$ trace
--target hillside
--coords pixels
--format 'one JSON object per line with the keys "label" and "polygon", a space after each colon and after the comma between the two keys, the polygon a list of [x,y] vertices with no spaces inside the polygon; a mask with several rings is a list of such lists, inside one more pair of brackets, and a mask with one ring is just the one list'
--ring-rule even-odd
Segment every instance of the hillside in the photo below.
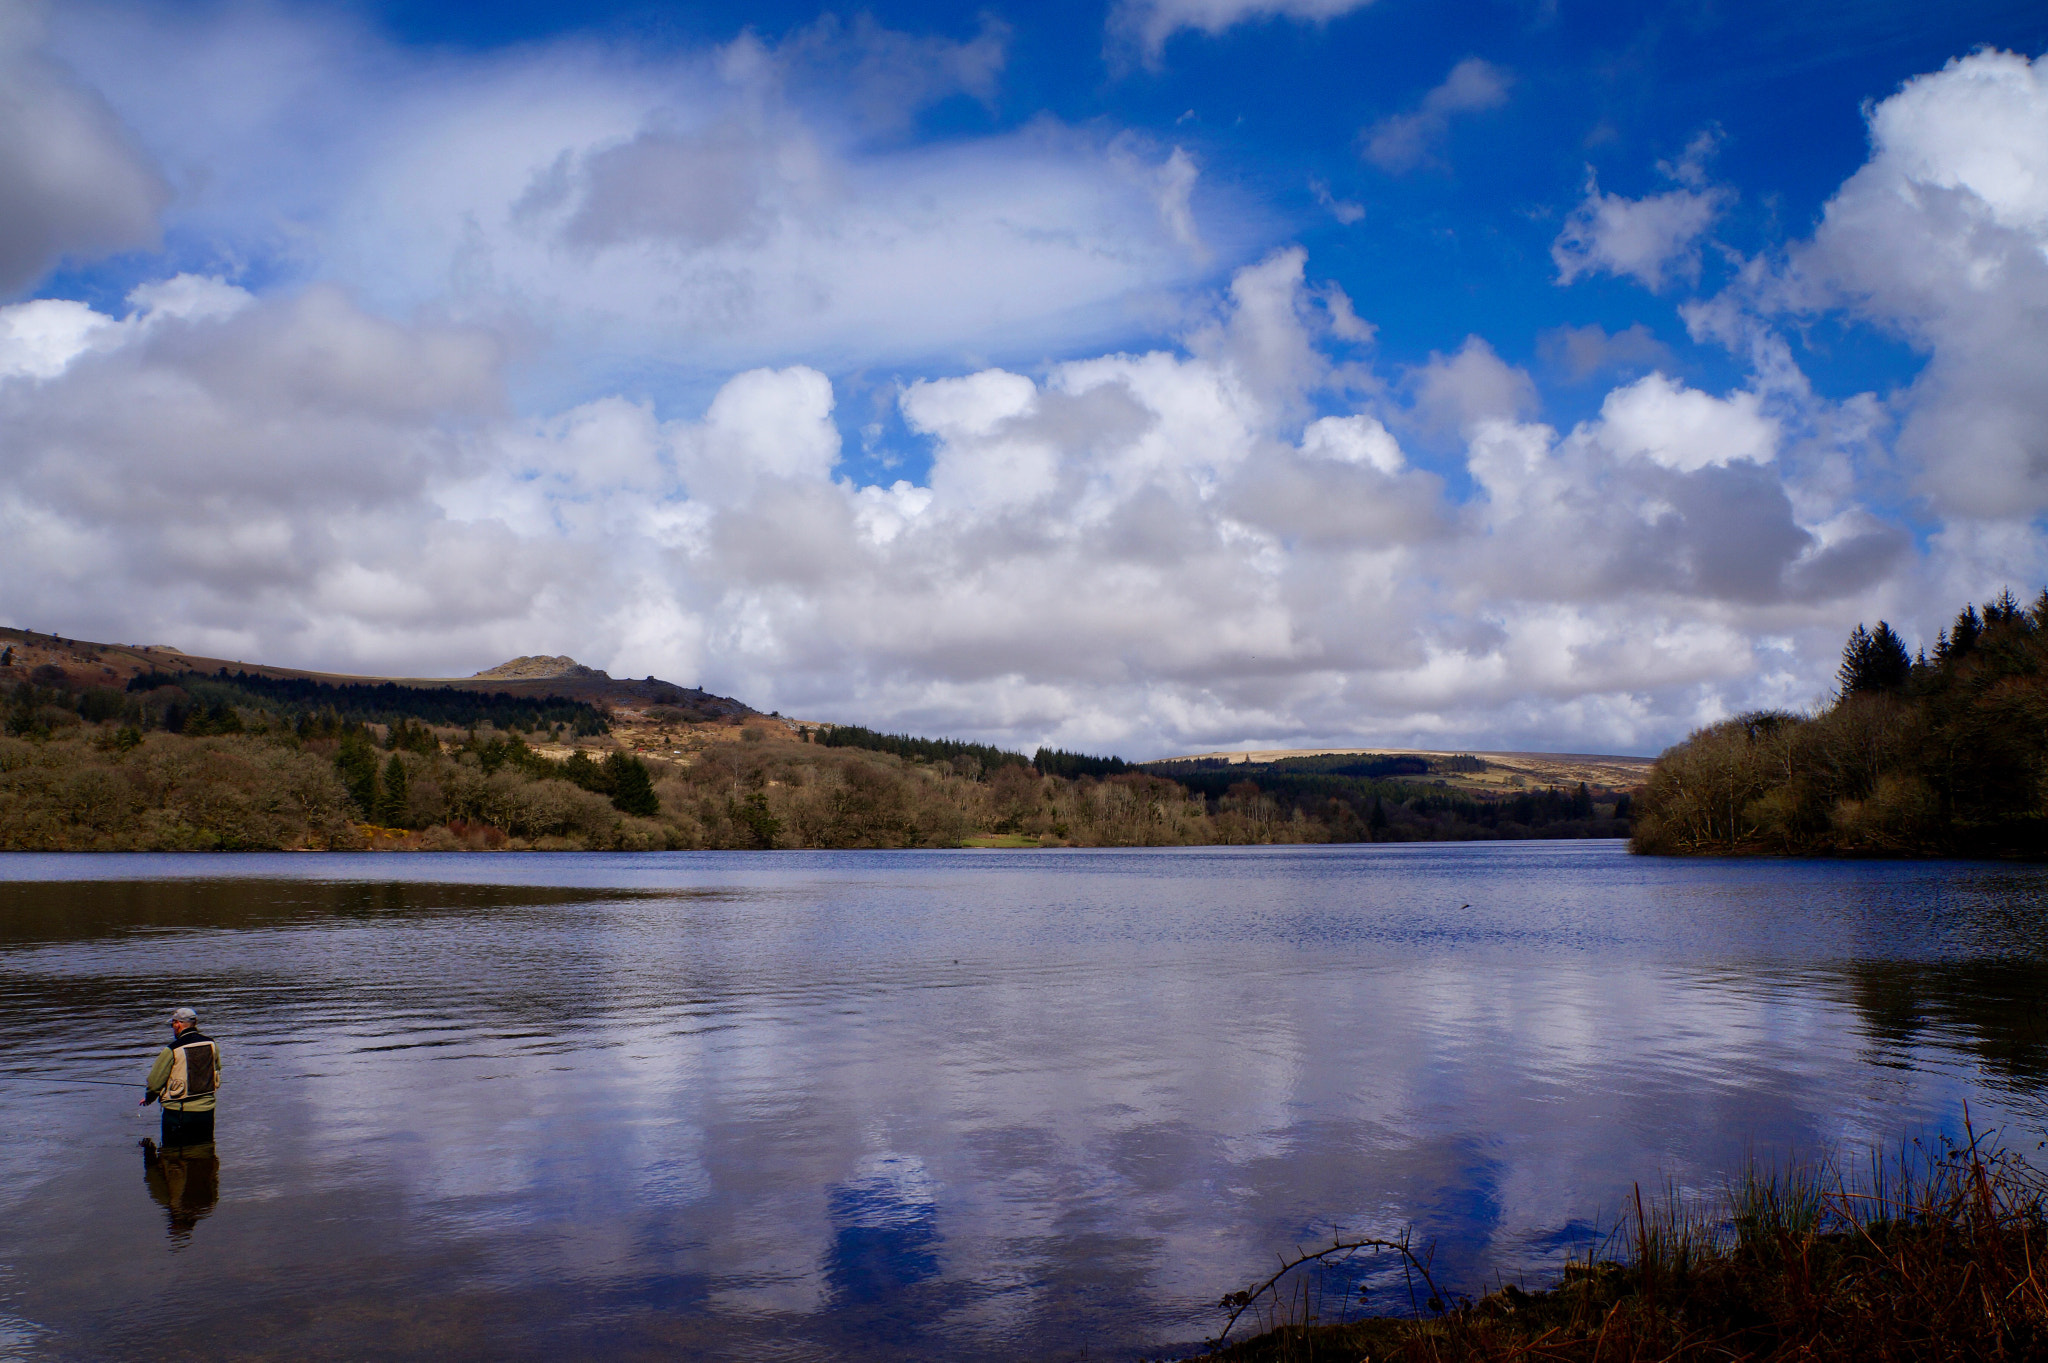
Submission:
{"label": "hillside", "polygon": [[338,686],[396,686],[505,694],[535,698],[554,696],[600,706],[621,708],[638,716],[655,705],[684,709],[711,720],[742,718],[756,713],[741,701],[654,678],[616,680],[601,670],[585,667],[568,658],[522,657],[462,679],[334,674],[194,654],[167,644],[141,645],[98,643],[12,628],[0,628],[0,656],[10,649],[13,657],[0,670],[0,685],[26,679],[45,667],[44,684],[58,681],[70,687],[127,687],[136,677],[151,673],[239,673],[278,680],[302,680]]}
{"label": "hillside", "polygon": [[1139,767],[1116,758],[1042,749],[1032,758],[983,744],[765,716],[738,701],[655,679],[619,680],[564,656],[524,656],[466,678],[383,678],[320,673],[195,655],[175,647],[106,644],[0,629],[0,850],[153,850],[290,848],[541,849],[1192,845],[1626,836],[1630,759],[1511,754],[1218,754]]}
{"label": "hillside", "polygon": [[1167,759],[1147,764],[1148,769],[1170,775],[1183,763],[1187,770],[1221,766],[1267,767],[1307,759],[1351,757],[1384,761],[1388,774],[1394,774],[1401,758],[1414,759],[1425,767],[1431,782],[1479,795],[1502,796],[1526,789],[1569,788],[1585,782],[1592,790],[1616,793],[1632,789],[1647,781],[1654,759],[1619,755],[1462,750],[1426,750],[1383,748],[1317,748],[1208,753]]}

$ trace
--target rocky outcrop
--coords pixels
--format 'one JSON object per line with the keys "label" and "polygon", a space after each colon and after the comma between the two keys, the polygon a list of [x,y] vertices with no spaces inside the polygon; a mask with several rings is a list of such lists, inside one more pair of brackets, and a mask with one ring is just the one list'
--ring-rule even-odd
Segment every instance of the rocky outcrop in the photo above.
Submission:
{"label": "rocky outcrop", "polygon": [[581,665],[569,656],[528,655],[518,657],[491,668],[475,673],[473,679],[515,680],[519,679],[574,678],[610,680],[606,672]]}

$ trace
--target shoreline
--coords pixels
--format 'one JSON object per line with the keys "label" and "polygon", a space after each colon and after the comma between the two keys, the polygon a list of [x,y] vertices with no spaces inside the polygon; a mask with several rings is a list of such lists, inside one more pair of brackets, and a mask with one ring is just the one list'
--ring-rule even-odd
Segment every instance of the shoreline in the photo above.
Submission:
{"label": "shoreline", "polygon": [[[1268,1327],[1252,1337],[1211,1347],[1197,1358],[1243,1363],[1295,1363],[1338,1358],[1453,1363],[1535,1358],[1555,1363],[1634,1358],[1675,1363],[1882,1358],[1918,1363],[1959,1358],[2031,1358],[2048,1351],[2048,1285],[2039,1269],[2048,1248],[2048,1177],[1970,1128],[1965,1112],[1965,1139],[1904,1143],[1854,1178],[1828,1159],[1778,1167],[1752,1164],[1712,1203],[1636,1195],[1633,1208],[1609,1236],[1566,1265],[1555,1284],[1532,1291],[1510,1283],[1477,1299],[1443,1300],[1407,1241],[1356,1241],[1298,1257],[1257,1287],[1222,1298],[1232,1326],[1249,1319]],[[1425,1313],[1318,1321],[1321,1303],[1351,1299],[1352,1276],[1333,1294],[1324,1280],[1367,1250],[1398,1252],[1429,1294]]]}

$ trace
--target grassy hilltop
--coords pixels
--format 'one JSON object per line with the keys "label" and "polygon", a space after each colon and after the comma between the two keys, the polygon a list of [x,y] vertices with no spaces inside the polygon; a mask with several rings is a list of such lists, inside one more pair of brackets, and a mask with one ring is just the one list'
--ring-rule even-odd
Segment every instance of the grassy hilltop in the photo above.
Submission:
{"label": "grassy hilltop", "polygon": [[1045,749],[1030,757],[986,745],[765,716],[738,701],[655,679],[617,680],[565,658],[523,658],[463,680],[348,677],[199,657],[174,649],[100,644],[0,629],[0,850],[336,848],[535,849],[1199,845],[1627,835],[1631,760],[1459,754],[1245,754],[1145,764]]}

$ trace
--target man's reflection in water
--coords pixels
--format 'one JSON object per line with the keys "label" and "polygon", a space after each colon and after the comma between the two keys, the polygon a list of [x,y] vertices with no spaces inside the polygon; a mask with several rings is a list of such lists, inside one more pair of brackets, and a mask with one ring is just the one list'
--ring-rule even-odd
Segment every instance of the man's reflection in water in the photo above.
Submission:
{"label": "man's reflection in water", "polygon": [[219,1198],[219,1162],[213,1142],[188,1146],[159,1148],[152,1139],[144,1138],[140,1143],[143,1151],[145,1181],[151,1197],[166,1210],[168,1233],[175,1247],[189,1243],[194,1227],[212,1211]]}

